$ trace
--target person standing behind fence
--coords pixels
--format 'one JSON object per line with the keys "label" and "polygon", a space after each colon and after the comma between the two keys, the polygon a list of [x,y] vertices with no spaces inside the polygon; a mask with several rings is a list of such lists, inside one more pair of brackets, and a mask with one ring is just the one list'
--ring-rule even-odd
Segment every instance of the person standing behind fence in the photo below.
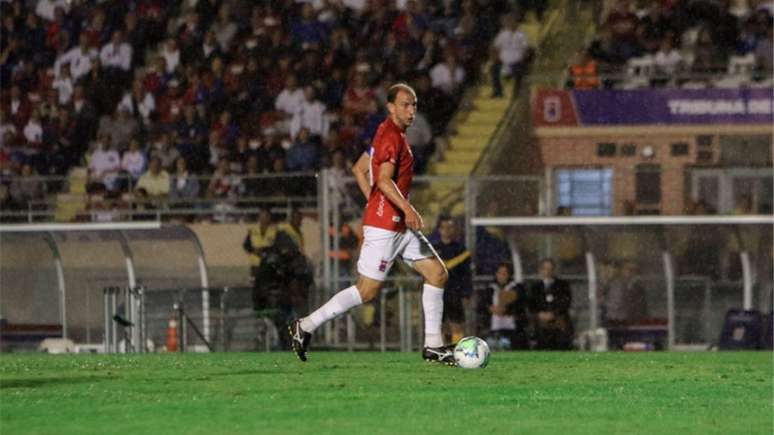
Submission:
{"label": "person standing behind fence", "polygon": [[527,310],[527,294],[526,289],[521,283],[517,283],[512,280],[512,265],[504,262],[498,266],[495,276],[495,280],[487,287],[479,292],[477,307],[480,329],[491,331],[488,340],[491,347],[510,350],[522,350],[529,349],[527,330],[528,323]]}
{"label": "person standing behind fence", "polygon": [[540,280],[531,286],[529,294],[529,310],[534,322],[534,337],[536,341],[536,349],[545,350],[571,350],[574,330],[569,311],[572,303],[572,296],[569,284],[565,281],[555,276],[555,262],[547,257],[540,262]]}
{"label": "person standing behind fence", "polygon": [[451,342],[455,343],[464,338],[465,308],[469,303],[472,292],[472,282],[470,258],[471,254],[464,245],[457,240],[457,229],[454,221],[450,216],[444,215],[439,219],[438,238],[433,238],[432,243],[438,254],[445,264],[449,273],[449,277],[444,294],[444,302],[443,321],[448,327],[451,337]]}
{"label": "person standing behind fence", "polygon": [[277,236],[277,228],[272,222],[271,212],[268,207],[262,207],[259,213],[258,220],[258,225],[249,227],[247,235],[243,243],[243,249],[248,253],[251,270],[251,275],[253,279],[253,301],[255,310],[266,306],[266,302],[263,297],[262,292],[262,284],[258,279],[259,270],[263,255],[263,251],[271,247],[274,243]]}
{"label": "person standing behind fence", "polygon": [[647,318],[648,310],[646,292],[638,275],[637,266],[633,261],[627,260],[621,265],[620,270],[608,285],[604,301],[605,313],[605,323],[607,327],[618,326],[624,326],[636,324]]}

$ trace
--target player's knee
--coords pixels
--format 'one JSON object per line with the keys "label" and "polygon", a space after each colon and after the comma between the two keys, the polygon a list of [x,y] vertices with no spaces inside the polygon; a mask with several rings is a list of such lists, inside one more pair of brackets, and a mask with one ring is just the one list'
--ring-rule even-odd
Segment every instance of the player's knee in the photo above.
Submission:
{"label": "player's knee", "polygon": [[364,304],[369,302],[373,300],[378,296],[380,288],[378,285],[372,285],[364,280],[360,280],[356,285],[362,301]]}
{"label": "player's knee", "polygon": [[426,280],[428,283],[437,287],[444,288],[444,287],[448,280],[448,273],[446,269],[440,264],[439,264],[437,268],[432,271],[429,275]]}

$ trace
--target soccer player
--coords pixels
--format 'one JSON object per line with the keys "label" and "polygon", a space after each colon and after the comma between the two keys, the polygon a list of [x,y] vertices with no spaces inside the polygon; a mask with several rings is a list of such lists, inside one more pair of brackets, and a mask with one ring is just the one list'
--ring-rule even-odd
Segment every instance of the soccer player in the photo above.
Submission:
{"label": "soccer player", "polygon": [[[405,137],[405,131],[414,121],[417,105],[416,93],[409,85],[398,83],[389,88],[387,105],[389,116],[379,127],[373,139],[370,155],[369,186],[364,183],[358,183],[368,196],[363,223],[364,238],[357,265],[359,277],[355,285],[342,290],[322,306],[307,316],[290,323],[289,328],[293,350],[301,361],[307,361],[307,352],[313,332],[325,322],[343,314],[353,308],[376,298],[386,277],[396,258],[400,257],[406,263],[414,268],[424,279],[422,298],[425,321],[425,340],[422,356],[425,360],[454,365],[453,345],[444,345],[441,330],[444,287],[448,278],[446,268],[430,244],[421,232],[424,226],[423,219],[409,201],[409,192],[413,176],[413,155]],[[357,176],[366,174],[357,163],[353,171]]]}

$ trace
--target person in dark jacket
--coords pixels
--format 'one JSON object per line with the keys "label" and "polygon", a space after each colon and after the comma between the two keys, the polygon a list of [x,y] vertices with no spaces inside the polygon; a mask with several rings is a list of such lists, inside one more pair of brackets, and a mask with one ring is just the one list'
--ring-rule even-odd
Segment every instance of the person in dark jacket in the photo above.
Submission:
{"label": "person in dark jacket", "polygon": [[527,292],[523,284],[514,282],[512,278],[512,266],[508,263],[502,263],[498,266],[495,276],[495,280],[486,288],[481,290],[478,297],[477,310],[480,330],[489,330],[488,341],[491,347],[510,350],[524,350],[529,348],[527,329],[528,324],[527,307]]}
{"label": "person in dark jacket", "polygon": [[556,277],[554,272],[555,264],[551,258],[541,260],[540,267],[540,280],[531,286],[529,294],[529,309],[534,325],[534,337],[536,341],[536,349],[545,350],[568,350],[572,349],[574,330],[569,311],[572,303],[572,296],[569,284],[565,281]]}
{"label": "person in dark jacket", "polygon": [[472,280],[470,259],[471,255],[462,242],[458,242],[456,224],[450,216],[442,216],[439,220],[439,225],[438,229],[439,237],[434,239],[432,243],[438,254],[445,264],[449,274],[443,298],[444,307],[443,320],[448,326],[451,336],[451,342],[455,343],[464,337],[465,308],[472,294]]}

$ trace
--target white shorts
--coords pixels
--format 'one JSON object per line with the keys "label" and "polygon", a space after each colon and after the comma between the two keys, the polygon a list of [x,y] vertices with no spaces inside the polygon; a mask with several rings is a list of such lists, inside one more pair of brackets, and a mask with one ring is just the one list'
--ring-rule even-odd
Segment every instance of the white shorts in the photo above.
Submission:
{"label": "white shorts", "polygon": [[437,257],[435,250],[423,234],[408,229],[401,233],[370,226],[363,226],[364,237],[357,265],[358,273],[366,277],[379,281],[384,281],[394,262],[398,256],[412,268],[415,261],[431,257]]}

